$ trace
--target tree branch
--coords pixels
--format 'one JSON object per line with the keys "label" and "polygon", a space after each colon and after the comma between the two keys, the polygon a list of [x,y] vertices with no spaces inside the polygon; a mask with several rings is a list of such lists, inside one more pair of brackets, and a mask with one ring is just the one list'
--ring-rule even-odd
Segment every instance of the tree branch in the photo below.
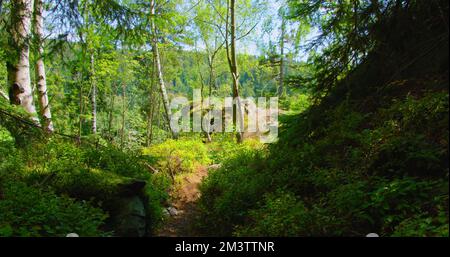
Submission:
{"label": "tree branch", "polygon": [[[9,101],[10,100],[8,95],[1,90],[0,91],[0,96],[1,96],[7,100]],[[0,1],[1,3],[1,0]]]}
{"label": "tree branch", "polygon": [[237,41],[249,35],[256,27],[259,23],[258,21],[248,32],[236,39]]}

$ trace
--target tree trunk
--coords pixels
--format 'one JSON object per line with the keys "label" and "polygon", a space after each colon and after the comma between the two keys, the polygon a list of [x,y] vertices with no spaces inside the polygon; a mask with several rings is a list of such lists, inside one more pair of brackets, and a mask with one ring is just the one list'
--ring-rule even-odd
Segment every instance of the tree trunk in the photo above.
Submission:
{"label": "tree trunk", "polygon": [[47,87],[46,78],[45,66],[43,56],[44,52],[43,41],[44,34],[43,7],[43,0],[35,0],[34,11],[34,34],[36,45],[36,54],[37,56],[35,66],[35,73],[37,85],[38,93],[38,99],[40,110],[41,122],[42,127],[46,132],[51,133],[54,131],[51,114],[50,105],[48,97],[48,91]]}
{"label": "tree trunk", "polygon": [[156,70],[158,78],[159,83],[159,87],[162,99],[164,105],[165,115],[168,122],[168,126],[173,138],[177,138],[178,136],[176,132],[172,128],[170,122],[172,116],[167,91],[164,80],[161,65],[160,54],[159,54],[157,34],[157,30],[155,22],[155,0],[151,0],[151,26],[153,35],[152,42],[152,49],[156,64]]}
{"label": "tree trunk", "polygon": [[0,0],[0,18],[1,16],[2,12],[3,8],[2,10],[3,4],[3,0]]}
{"label": "tree trunk", "polygon": [[209,75],[209,97],[213,96],[212,95],[212,89],[215,85],[215,79],[214,64],[215,54],[217,53],[214,53],[208,57]]}
{"label": "tree trunk", "polygon": [[127,105],[126,102],[126,86],[124,82],[122,85],[122,106],[122,116],[121,133],[121,148],[125,147],[124,146],[125,140],[125,130],[126,112]]}
{"label": "tree trunk", "polygon": [[149,146],[152,144],[153,136],[153,127],[154,113],[156,108],[155,107],[155,97],[153,97],[152,106],[151,106],[149,115],[148,120],[148,125],[147,130],[148,128],[147,135],[147,146]]}
{"label": "tree trunk", "polygon": [[114,116],[114,106],[116,90],[116,86],[113,85],[111,90],[110,99],[109,115],[108,122],[108,133],[109,141],[112,142],[114,137],[113,138],[112,132],[112,128]]}
{"label": "tree trunk", "polygon": [[158,99],[157,106],[156,111],[157,109],[156,115],[157,113],[157,127],[160,128],[161,128],[161,105],[160,107],[161,103],[161,101],[162,100]]}
{"label": "tree trunk", "polygon": [[79,112],[78,137],[78,142],[81,143],[82,130],[83,124],[84,106],[83,88],[83,83],[82,81],[78,82],[80,83],[79,102]]}
{"label": "tree trunk", "polygon": [[157,96],[154,92],[155,82],[155,56],[153,56],[152,61],[152,66],[150,78],[151,78],[151,82],[149,96],[149,107],[147,121],[147,146],[150,146],[152,142],[153,134],[153,125],[154,115],[156,104],[156,100]]}
{"label": "tree trunk", "polygon": [[280,69],[279,86],[279,90],[278,94],[281,98],[286,96],[286,90],[284,85],[285,69],[285,63],[284,50],[286,27],[286,23],[284,15],[284,10],[282,13],[281,38],[280,39]]}
{"label": "tree trunk", "polygon": [[33,101],[33,97],[31,85],[29,55],[31,28],[31,21],[33,5],[33,0],[16,0],[11,2],[11,37],[10,41],[12,50],[11,57],[7,63],[9,90],[9,96],[11,104],[20,105],[32,116],[32,120],[37,124],[40,122],[36,116],[36,110]]}
{"label": "tree trunk", "polygon": [[97,132],[97,103],[96,99],[97,95],[97,89],[95,75],[95,64],[94,53],[95,52],[91,51],[90,56],[90,79],[92,90],[91,98],[92,108],[92,133],[95,135]]}
{"label": "tree trunk", "polygon": [[[228,10],[230,18],[230,35],[231,45],[227,44],[227,54],[230,70],[232,75],[233,83],[233,96],[236,100],[236,108],[234,108],[234,125],[239,126],[239,130],[236,135],[238,143],[242,143],[243,141],[244,119],[241,100],[239,94],[239,75],[237,63],[236,52],[236,30],[235,7],[235,0],[230,0],[229,3],[230,5]],[[228,27],[226,30],[228,35]],[[228,20],[227,22],[227,28],[228,26]],[[228,41],[228,36],[226,40]]]}

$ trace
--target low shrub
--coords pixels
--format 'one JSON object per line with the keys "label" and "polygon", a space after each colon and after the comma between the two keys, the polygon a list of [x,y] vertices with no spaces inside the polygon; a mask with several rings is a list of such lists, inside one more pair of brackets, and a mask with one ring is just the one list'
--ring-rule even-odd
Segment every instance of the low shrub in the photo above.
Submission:
{"label": "low shrub", "polygon": [[[230,157],[215,155],[223,164],[222,168],[211,173],[201,188],[200,211],[199,228],[205,228],[206,234],[226,236],[234,235],[243,236],[364,236],[371,232],[386,236],[448,236],[448,93],[429,92],[417,97],[398,97],[389,104],[373,113],[363,114],[355,106],[343,101],[332,108],[315,105],[300,115],[287,117],[280,129],[280,141],[269,147],[268,151],[246,150],[244,146],[231,151]],[[233,149],[225,145],[224,149]]]}
{"label": "low shrub", "polygon": [[208,150],[204,143],[198,140],[192,139],[181,139],[177,140],[168,140],[160,144],[154,145],[143,150],[143,154],[146,155],[151,156],[157,159],[156,168],[163,171],[169,175],[173,176],[179,173],[186,173],[194,171],[199,165],[209,164],[210,160],[208,154]]}
{"label": "low shrub", "polygon": [[76,200],[65,196],[59,196],[51,192],[46,192],[39,189],[28,186],[21,182],[9,182],[0,183],[0,236],[41,237],[39,236],[51,237],[55,236],[59,237],[63,237],[70,233],[76,233],[82,236],[104,236],[108,234],[101,230],[101,226],[108,215],[99,208],[93,207],[90,203]]}
{"label": "low shrub", "polygon": [[[53,138],[46,142],[32,145],[28,148],[11,148],[9,152],[1,157],[0,168],[0,179],[6,182],[17,181],[36,189],[45,191],[60,197],[67,196],[80,201],[86,201],[109,212],[108,202],[118,196],[118,191],[122,186],[138,180],[145,181],[147,185],[144,190],[142,198],[149,201],[145,204],[150,224],[149,230],[154,230],[162,220],[162,204],[167,201],[168,195],[167,191],[168,185],[162,182],[147,168],[146,163],[154,164],[152,159],[134,152],[124,152],[112,146],[100,146],[96,148],[92,146],[78,146],[70,142]],[[88,211],[83,209],[79,212]],[[25,212],[30,211],[25,208]],[[51,216],[50,212],[46,214]]]}
{"label": "low shrub", "polygon": [[235,151],[232,158],[228,159],[222,163],[222,167],[215,171],[210,171],[209,175],[204,181],[201,187],[202,196],[199,204],[201,211],[201,222],[199,228],[212,235],[230,235],[233,230],[233,226],[244,221],[246,216],[246,211],[255,206],[262,194],[269,185],[270,181],[269,177],[258,175],[262,164],[264,166],[264,152],[261,150],[248,149],[244,147]]}

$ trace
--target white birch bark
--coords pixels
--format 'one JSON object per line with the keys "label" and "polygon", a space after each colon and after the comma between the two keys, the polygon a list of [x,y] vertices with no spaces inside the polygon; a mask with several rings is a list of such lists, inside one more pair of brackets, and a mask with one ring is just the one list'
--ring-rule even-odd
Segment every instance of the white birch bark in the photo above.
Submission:
{"label": "white birch bark", "polygon": [[43,129],[50,133],[54,131],[51,113],[46,80],[46,76],[45,65],[43,56],[44,54],[43,39],[44,35],[43,4],[43,0],[35,0],[34,11],[34,33],[36,45],[37,59],[36,57],[35,70],[36,80],[38,92],[38,99],[40,110],[41,121]]}
{"label": "white birch bark", "polygon": [[162,97],[162,99],[164,106],[165,115],[168,122],[168,125],[173,137],[176,138],[178,137],[177,133],[172,129],[170,122],[172,116],[171,111],[169,100],[163,76],[159,51],[158,47],[157,32],[155,21],[155,0],[151,0],[150,12],[151,16],[151,26],[153,34],[152,43],[153,54],[155,58],[156,66],[156,71],[158,79],[160,92]]}
{"label": "white birch bark", "polygon": [[97,93],[97,88],[95,74],[95,63],[94,54],[95,53],[91,52],[90,57],[90,78],[92,90],[91,98],[92,106],[92,133],[95,134],[97,133],[97,99],[96,101]]}
{"label": "white birch bark", "polygon": [[11,104],[20,105],[33,117],[31,118],[37,123],[39,122],[36,116],[36,110],[33,101],[33,94],[31,85],[30,68],[29,55],[31,31],[31,23],[33,4],[33,0],[16,0],[12,2],[12,9],[11,22],[12,48],[16,51],[11,55],[12,59],[8,63],[9,96]]}

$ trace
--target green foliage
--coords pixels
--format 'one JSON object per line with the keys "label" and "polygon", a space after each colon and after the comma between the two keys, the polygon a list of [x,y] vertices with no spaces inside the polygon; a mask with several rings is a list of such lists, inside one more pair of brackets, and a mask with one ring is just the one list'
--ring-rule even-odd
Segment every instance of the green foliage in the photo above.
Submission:
{"label": "green foliage", "polygon": [[[13,106],[0,95],[0,236],[63,236],[71,231],[86,236],[105,235],[103,224],[109,210],[107,203],[131,182],[145,181],[147,185],[142,193],[153,230],[163,218],[162,206],[169,200],[168,190],[189,172],[211,163],[222,164],[218,170],[212,171],[201,187],[199,227],[210,235],[267,236],[363,236],[372,231],[384,236],[448,236],[449,145],[448,132],[448,25],[441,20],[448,15],[448,0],[375,1],[371,0],[348,1],[291,0],[274,12],[269,1],[238,0],[236,36],[242,44],[251,42],[248,48],[263,47],[260,56],[238,49],[240,96],[272,96],[278,93],[281,78],[288,96],[281,95],[282,123],[279,143],[266,147],[252,140],[237,145],[231,136],[214,134],[213,143],[203,144],[197,135],[170,141],[156,79],[154,57],[146,46],[149,38],[155,38],[160,49],[162,71],[170,96],[190,96],[194,89],[202,88],[204,97],[209,89],[212,95],[222,97],[231,95],[230,76],[223,40],[224,17],[229,17],[224,0],[196,1],[156,1],[155,15],[149,15],[148,1],[83,1],[78,5],[49,3],[46,10],[55,23],[44,29],[55,35],[68,28],[67,35],[48,38],[44,44],[48,91],[53,122],[58,133],[50,136],[28,121],[29,115],[19,106]],[[11,37],[7,22],[15,10],[7,7],[0,21],[0,91],[8,92],[6,62],[13,61],[12,48],[6,40]],[[95,83],[98,133],[92,133],[93,103],[91,99]],[[315,38],[306,48],[298,47],[311,28],[317,28]],[[61,133],[80,136],[79,145],[57,139]],[[268,16],[262,29],[269,37],[251,38],[262,34],[257,22]],[[282,22],[278,39],[274,28],[278,22]],[[155,22],[157,29],[149,29],[150,19]],[[310,51],[307,63],[303,61],[305,51]]]}
{"label": "green foliage", "polygon": [[[9,148],[9,152],[0,158],[0,180],[5,182],[20,181],[24,186],[19,187],[15,190],[26,190],[23,194],[28,193],[27,188],[36,188],[37,192],[44,190],[49,193],[39,193],[37,197],[41,196],[44,201],[49,201],[50,195],[66,203],[70,199],[77,205],[81,201],[86,201],[75,214],[83,217],[91,215],[92,219],[86,219],[86,230],[90,222],[93,227],[99,227],[96,222],[97,216],[93,215],[88,207],[92,205],[102,209],[106,212],[110,210],[109,203],[117,197],[118,190],[128,183],[137,180],[145,181],[147,185],[143,193],[148,202],[145,204],[150,224],[150,229],[154,229],[159,225],[162,215],[162,205],[168,198],[167,192],[168,184],[156,176],[152,176],[144,164],[153,160],[133,152],[125,153],[114,147],[104,147],[80,146],[53,138],[46,143],[36,144],[28,148],[19,149]],[[59,226],[58,224],[49,222],[48,227],[42,228],[42,235],[61,232],[52,226]],[[56,207],[49,206],[49,212],[41,214],[43,220],[45,216],[53,216],[52,212]],[[24,216],[34,215],[32,206],[28,209],[24,209]],[[13,198],[9,204],[22,199]],[[90,235],[94,232],[86,231],[86,235]],[[43,212],[46,207],[44,206],[39,210]],[[52,202],[48,204],[57,205]],[[4,201],[0,198],[0,203]]]}
{"label": "green foliage", "polygon": [[448,214],[443,210],[439,210],[438,218],[430,218],[428,212],[422,215],[418,215],[407,219],[403,221],[397,226],[393,236],[406,237],[412,237],[435,236],[448,237],[449,226],[448,221]]}
{"label": "green foliage", "polygon": [[266,176],[258,175],[261,167],[258,163],[263,163],[264,154],[262,151],[250,149],[244,147],[236,149],[231,158],[223,162],[221,168],[216,171],[210,171],[209,175],[201,186],[202,196],[200,200],[200,207],[202,211],[201,222],[200,227],[208,232],[217,235],[229,235],[233,230],[233,225],[241,223],[245,220],[246,212],[249,208],[254,207],[261,195],[270,183],[270,178]]}
{"label": "green foliage", "polygon": [[378,112],[364,115],[346,101],[326,110],[320,105],[313,106],[298,116],[285,119],[278,143],[269,148],[269,153],[262,158],[259,151],[237,151],[225,159],[222,168],[210,174],[202,187],[200,228],[204,228],[207,234],[251,236],[363,236],[372,232],[385,236],[448,236],[448,122],[448,93],[429,92],[420,97],[395,98],[395,104],[385,104],[390,108],[380,108]]}
{"label": "green foliage", "polygon": [[254,224],[252,227],[244,226],[236,228],[235,236],[266,236],[270,237],[275,236],[295,236],[303,232],[303,234],[307,234],[311,217],[308,217],[309,214],[305,206],[300,202],[291,194],[278,193],[274,195],[268,195],[265,197],[263,206],[260,208],[249,212],[249,216]]}
{"label": "green foliage", "polygon": [[161,226],[164,218],[163,208],[169,200],[169,196],[168,192],[172,184],[172,182],[169,177],[165,174],[162,173],[151,176],[149,183],[145,188],[145,193],[148,198],[148,203],[147,212],[150,219],[150,225],[153,230]]}
{"label": "green foliage", "polygon": [[247,152],[251,151],[255,149],[262,149],[263,145],[259,141],[255,139],[246,139],[243,143],[239,144],[234,141],[234,135],[229,136],[225,136],[221,138],[218,137],[218,135],[214,135],[213,142],[208,145],[209,155],[211,159],[212,159],[214,163],[221,163],[230,158],[237,156],[243,152]]}
{"label": "green foliage", "polygon": [[201,141],[193,139],[181,139],[179,140],[168,140],[163,143],[151,146],[143,150],[144,155],[153,156],[151,157],[157,158],[157,168],[172,176],[178,173],[184,173],[191,172],[200,165],[210,164],[207,147]]}
{"label": "green foliage", "polygon": [[[7,130],[0,126],[0,156],[6,156],[6,155],[9,150],[14,148],[14,140],[8,130]],[[0,157],[0,161],[1,159],[3,157]]]}
{"label": "green foliage", "polygon": [[292,96],[285,100],[288,105],[287,110],[293,113],[300,113],[304,111],[309,107],[311,103],[309,95],[305,94],[296,94]]}
{"label": "green foliage", "polygon": [[63,237],[70,233],[76,233],[82,236],[103,236],[108,235],[99,228],[108,216],[101,209],[93,207],[88,202],[80,202],[65,196],[59,196],[51,192],[47,192],[28,186],[20,182],[5,182],[0,185],[0,192],[2,192],[2,196],[0,200],[0,236],[6,236],[37,237],[41,236],[50,237],[54,236]]}

